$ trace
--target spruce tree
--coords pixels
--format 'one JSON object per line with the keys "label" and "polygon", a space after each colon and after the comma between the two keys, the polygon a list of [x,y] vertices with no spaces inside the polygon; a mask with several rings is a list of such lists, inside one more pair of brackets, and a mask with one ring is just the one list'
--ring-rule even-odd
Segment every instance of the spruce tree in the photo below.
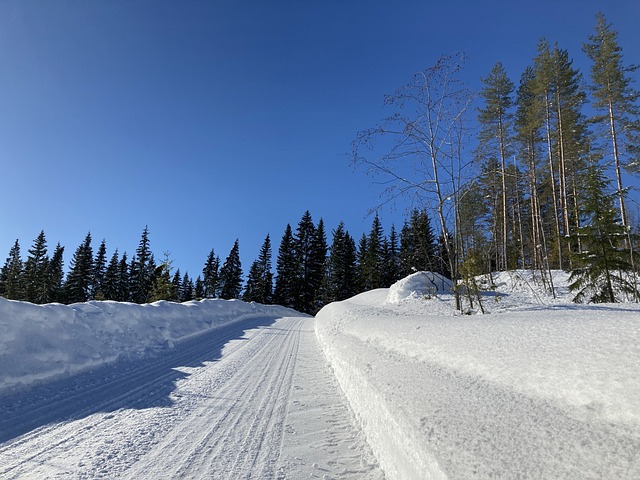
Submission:
{"label": "spruce tree", "polygon": [[45,302],[54,302],[63,303],[64,301],[63,283],[64,277],[64,268],[63,261],[64,247],[58,243],[50,260],[47,266],[46,279],[46,295]]}
{"label": "spruce tree", "polygon": [[145,226],[135,255],[132,260],[130,270],[130,293],[132,301],[140,304],[148,301],[153,282],[153,277],[156,267],[154,258],[150,248],[149,233],[147,225]]}
{"label": "spruce tree", "polygon": [[205,296],[205,287],[204,282],[200,276],[199,275],[196,279],[194,289],[194,296],[196,300],[201,300],[206,297]]}
{"label": "spruce tree", "polygon": [[46,303],[46,275],[48,262],[47,251],[47,244],[44,232],[43,230],[34,241],[32,248],[28,250],[28,255],[24,265],[25,299],[30,302],[38,304]]}
{"label": "spruce tree", "polygon": [[290,224],[287,224],[279,246],[278,254],[276,262],[276,275],[274,297],[274,303],[287,307],[293,308],[295,301],[295,287],[298,277],[299,265],[296,259],[294,239],[292,230]]}
{"label": "spruce tree", "polygon": [[172,262],[169,258],[169,253],[165,252],[165,257],[162,263],[156,267],[153,277],[153,285],[149,294],[149,301],[153,302],[161,300],[172,301],[177,301],[177,293],[175,292],[173,284],[171,280],[171,266]]}
{"label": "spruce tree", "polygon": [[372,222],[371,230],[366,240],[366,250],[363,258],[362,271],[363,289],[370,290],[383,287],[383,281],[384,255],[383,246],[384,236],[382,226],[377,212]]}
{"label": "spruce tree", "polygon": [[392,223],[388,239],[385,238],[383,252],[384,250],[383,271],[383,287],[389,287],[401,278],[400,275],[400,262],[399,239],[394,225]]}
{"label": "spruce tree", "polygon": [[106,263],[107,265],[106,257],[106,242],[103,238],[99,247],[94,260],[94,266],[92,287],[91,298],[98,300],[106,300],[104,292],[104,284],[106,272]]}
{"label": "spruce tree", "polygon": [[239,242],[237,238],[230,252],[220,270],[220,298],[225,299],[238,299],[240,296],[242,285],[242,270],[239,252]]}
{"label": "spruce tree", "polygon": [[332,302],[343,300],[351,297],[358,293],[357,278],[356,253],[355,243],[348,233],[345,229],[344,222],[340,222],[338,226],[333,232],[333,238],[327,261],[326,276],[324,291],[326,296],[324,299],[324,304]]}
{"label": "spruce tree", "polygon": [[23,262],[21,258],[19,241],[17,238],[11,250],[0,273],[0,292],[3,297],[13,300],[24,300],[24,271]]}
{"label": "spruce tree", "polygon": [[216,256],[213,249],[211,249],[204,266],[202,274],[202,278],[204,290],[204,298],[216,298],[219,293],[219,276],[220,260],[218,256]]}
{"label": "spruce tree", "polygon": [[614,205],[617,192],[608,194],[609,181],[604,174],[601,167],[594,163],[590,166],[584,191],[585,197],[583,212],[586,218],[584,224],[576,231],[583,249],[574,255],[574,267],[571,273],[569,289],[575,293],[574,301],[580,303],[597,303],[621,301],[626,295],[638,300],[637,284],[629,279],[634,277],[633,265],[631,261],[632,252],[625,246],[626,232]]}
{"label": "spruce tree", "polygon": [[323,265],[319,265],[318,254],[317,250],[318,246],[318,240],[317,231],[309,211],[305,211],[298,225],[294,239],[294,247],[295,261],[298,266],[298,274],[293,285],[294,292],[293,299],[293,308],[301,312],[312,313],[315,307],[314,302],[316,295],[322,281],[322,271]]}
{"label": "spruce tree", "polygon": [[105,300],[113,300],[111,301],[119,300],[119,253],[117,248],[112,255],[105,271],[104,281],[102,287],[102,292]]}
{"label": "spruce tree", "polygon": [[403,277],[419,271],[436,271],[435,252],[435,238],[430,218],[426,210],[422,210],[414,209],[411,213],[408,223],[406,222],[401,231],[400,240],[400,254],[401,270]]}
{"label": "spruce tree", "polygon": [[130,269],[126,252],[124,252],[121,258],[119,264],[118,273],[117,294],[117,298],[114,300],[123,301],[131,301],[130,278]]}
{"label": "spruce tree", "polygon": [[186,302],[194,299],[194,285],[193,281],[189,278],[188,272],[185,272],[182,281],[182,289],[179,297],[181,302]]}
{"label": "spruce tree", "polygon": [[243,296],[243,300],[249,302],[255,302],[263,304],[271,304],[273,301],[273,275],[271,271],[271,246],[270,237],[268,234],[263,243],[258,257],[253,263],[250,268]]}
{"label": "spruce tree", "polygon": [[180,269],[177,269],[172,279],[172,283],[175,293],[176,297],[176,301],[181,302],[183,301],[182,290],[182,279],[180,271]]}
{"label": "spruce tree", "polygon": [[84,241],[76,250],[71,261],[70,270],[67,276],[65,284],[65,299],[67,303],[87,302],[90,298],[91,290],[93,279],[93,251],[91,245],[91,235],[89,231],[86,236]]}

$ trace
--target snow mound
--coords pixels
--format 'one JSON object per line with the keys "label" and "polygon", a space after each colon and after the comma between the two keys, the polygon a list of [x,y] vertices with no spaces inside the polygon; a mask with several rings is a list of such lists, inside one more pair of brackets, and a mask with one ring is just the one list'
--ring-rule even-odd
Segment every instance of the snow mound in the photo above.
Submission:
{"label": "snow mound", "polygon": [[69,305],[55,304],[37,305],[26,302],[8,300],[0,298],[0,393],[3,389],[47,379],[62,374],[76,373],[94,366],[114,361],[122,356],[139,356],[155,351],[173,347],[174,343],[194,335],[238,321],[263,317],[300,316],[297,312],[278,306],[268,306],[236,300],[225,300],[211,299],[187,302],[181,304],[163,301],[143,305],[106,301],[94,301]]}
{"label": "snow mound", "polygon": [[[389,289],[385,301],[384,288],[325,306],[316,316],[316,334],[339,382],[387,478],[392,479],[438,478],[474,479],[479,478],[564,478],[568,479],[609,478],[634,480],[640,477],[640,457],[634,454],[640,447],[640,308],[639,304],[577,305],[562,297],[547,304],[540,287],[523,273],[496,276],[495,300],[501,309],[486,315],[453,316],[451,302],[448,311],[433,306],[450,299],[448,294],[426,301],[410,301],[424,293],[412,284],[421,283],[419,274],[410,276]],[[559,275],[555,288],[563,283]]]}
{"label": "snow mound", "polygon": [[388,303],[396,304],[408,299],[424,298],[428,298],[438,294],[449,294],[452,290],[452,282],[448,279],[440,274],[428,271],[421,271],[408,276],[398,281],[390,287],[386,301]]}

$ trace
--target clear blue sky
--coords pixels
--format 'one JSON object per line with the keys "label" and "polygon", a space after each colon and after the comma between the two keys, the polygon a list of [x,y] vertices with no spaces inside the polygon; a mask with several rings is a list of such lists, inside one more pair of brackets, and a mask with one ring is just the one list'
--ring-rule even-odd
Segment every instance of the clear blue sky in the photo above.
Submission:
{"label": "clear blue sky", "polygon": [[[586,76],[588,65],[580,47],[594,29],[596,12],[603,11],[619,32],[627,63],[640,63],[640,1],[632,0],[445,1],[343,1],[65,0],[1,0],[0,5],[0,259],[3,263],[14,240],[19,238],[24,256],[41,229],[45,231],[51,252],[58,241],[65,246],[66,266],[88,230],[93,234],[95,249],[105,237],[109,256],[116,247],[132,256],[145,225],[149,226],[152,249],[159,258],[169,250],[175,266],[196,278],[211,247],[223,260],[238,237],[245,274],[268,232],[274,243],[274,266],[279,242],[287,222],[294,228],[307,208],[316,221],[322,216],[329,232],[342,220],[356,239],[371,226],[367,211],[378,203],[380,190],[362,172],[354,172],[346,155],[357,131],[375,125],[384,115],[382,99],[444,53],[463,51],[469,56],[464,73],[469,86],[476,89],[497,60],[502,62],[515,83],[534,56],[538,39],[543,36],[569,51]],[[379,212],[386,232],[393,221],[399,228],[407,207],[398,203]]]}

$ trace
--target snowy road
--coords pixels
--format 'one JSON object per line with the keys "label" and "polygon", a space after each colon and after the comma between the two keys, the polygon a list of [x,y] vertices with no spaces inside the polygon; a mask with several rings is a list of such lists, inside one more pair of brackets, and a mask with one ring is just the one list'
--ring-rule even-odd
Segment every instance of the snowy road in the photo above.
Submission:
{"label": "snowy road", "polygon": [[122,362],[0,399],[0,478],[155,478],[267,479],[274,478],[348,478],[379,479],[383,477],[349,410],[315,337],[312,318],[290,317],[277,320],[265,319],[228,326],[194,338],[161,355],[139,362]]}

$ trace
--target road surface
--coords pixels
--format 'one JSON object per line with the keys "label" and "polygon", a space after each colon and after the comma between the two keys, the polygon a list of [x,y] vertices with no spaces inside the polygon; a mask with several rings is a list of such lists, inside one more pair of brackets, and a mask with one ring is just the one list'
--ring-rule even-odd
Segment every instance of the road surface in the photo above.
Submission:
{"label": "road surface", "polygon": [[315,337],[312,317],[291,317],[278,319],[264,319],[233,325],[190,339],[167,351],[141,360],[123,361],[85,373],[0,398],[0,478],[57,479],[120,478],[143,479],[276,479],[341,478],[380,479],[384,478],[349,409]]}

